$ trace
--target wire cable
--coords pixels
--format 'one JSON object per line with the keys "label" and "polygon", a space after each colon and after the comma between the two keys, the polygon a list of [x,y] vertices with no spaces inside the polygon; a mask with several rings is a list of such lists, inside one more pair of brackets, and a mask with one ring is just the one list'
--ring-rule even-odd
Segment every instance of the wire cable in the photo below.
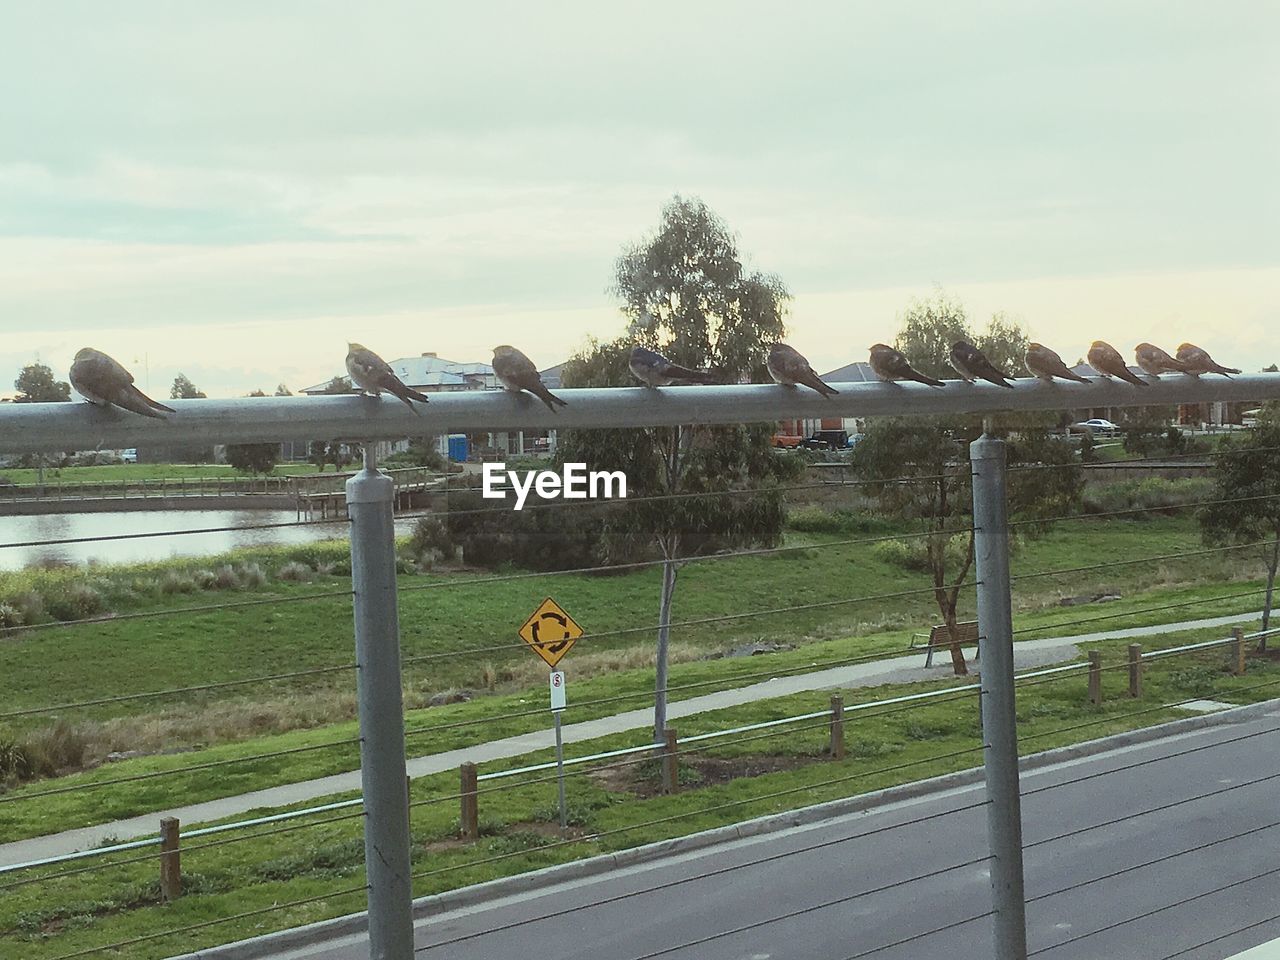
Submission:
{"label": "wire cable", "polygon": [[1207,940],[1201,941],[1191,946],[1164,956],[1159,960],[1174,960],[1194,951],[1237,935],[1280,920],[1280,914],[1248,924]]}

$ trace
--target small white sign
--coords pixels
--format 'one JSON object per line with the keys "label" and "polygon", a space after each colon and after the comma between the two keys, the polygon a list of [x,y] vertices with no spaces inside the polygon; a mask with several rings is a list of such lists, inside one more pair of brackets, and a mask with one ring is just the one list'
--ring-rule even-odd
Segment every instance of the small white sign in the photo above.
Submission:
{"label": "small white sign", "polygon": [[553,712],[564,710],[566,705],[565,676],[564,671],[551,671],[549,680],[550,686],[551,708]]}

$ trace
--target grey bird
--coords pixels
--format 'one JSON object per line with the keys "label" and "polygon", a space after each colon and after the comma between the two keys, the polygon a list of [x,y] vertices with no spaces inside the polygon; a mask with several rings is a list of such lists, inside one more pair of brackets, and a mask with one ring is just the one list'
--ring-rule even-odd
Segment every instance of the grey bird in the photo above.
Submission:
{"label": "grey bird", "polygon": [[667,386],[679,383],[690,383],[713,384],[719,382],[715,376],[705,371],[692,369],[672,362],[657,352],[641,346],[635,346],[631,352],[628,363],[631,373],[644,384],[651,387]]}
{"label": "grey bird", "polygon": [[505,343],[494,348],[493,368],[496,376],[506,389],[513,392],[528,391],[541,399],[552,412],[556,411],[555,403],[567,407],[567,402],[552,394],[543,383],[535,366],[529,358],[519,350]]}
{"label": "grey bird", "polygon": [[1025,366],[1032,375],[1049,383],[1056,377],[1082,383],[1089,383],[1088,379],[1077,374],[1067,366],[1058,353],[1039,343],[1033,342],[1028,344],[1024,359]]}
{"label": "grey bird", "polygon": [[1013,384],[1008,382],[1009,376],[996,368],[977,347],[965,340],[959,340],[952,345],[949,356],[950,364],[964,380],[971,383],[980,378],[998,386],[1013,389]]}
{"label": "grey bird", "polygon": [[1149,387],[1150,385],[1128,369],[1121,354],[1112,346],[1104,341],[1096,340],[1091,346],[1086,356],[1088,364],[1104,377],[1115,377],[1138,386]]}
{"label": "grey bird", "polygon": [[346,368],[354,384],[373,397],[378,397],[384,390],[401,400],[416,414],[412,401],[429,402],[428,396],[407,386],[378,354],[358,343],[348,343],[349,351],[346,357]]}
{"label": "grey bird", "polygon": [[783,343],[773,343],[767,359],[767,369],[773,380],[778,383],[791,386],[802,385],[809,387],[827,398],[839,392],[820,379],[805,357],[793,348]]}
{"label": "grey bird", "polygon": [[1181,361],[1176,359],[1159,347],[1147,342],[1142,342],[1135,349],[1135,358],[1138,366],[1147,374],[1157,377],[1162,373],[1170,372],[1187,373],[1186,365]]}
{"label": "grey bird", "polygon": [[1204,373],[1217,373],[1228,377],[1233,374],[1241,374],[1241,369],[1222,366],[1214,361],[1207,351],[1191,343],[1183,343],[1178,347],[1176,356],[1184,365],[1184,372],[1194,376],[1198,376]]}
{"label": "grey bird", "polygon": [[70,369],[69,378],[73,387],[90,403],[104,407],[113,405],[147,417],[164,419],[160,410],[174,414],[175,410],[146,396],[134,384],[134,377],[124,366],[110,356],[95,349],[86,347],[77,352]]}
{"label": "grey bird", "polygon": [[891,346],[878,342],[870,348],[870,365],[877,376],[886,381],[913,381],[936,387],[945,387],[944,382],[920,373],[913,368],[905,355]]}

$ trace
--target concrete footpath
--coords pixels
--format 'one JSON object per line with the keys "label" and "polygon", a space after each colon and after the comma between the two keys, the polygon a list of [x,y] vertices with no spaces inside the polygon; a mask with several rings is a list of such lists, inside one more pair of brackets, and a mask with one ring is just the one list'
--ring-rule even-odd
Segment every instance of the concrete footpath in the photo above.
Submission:
{"label": "concrete footpath", "polygon": [[[157,835],[160,817],[177,817],[185,826],[361,790],[359,769],[348,772],[150,813],[140,816],[0,845],[0,866],[57,856],[100,845],[105,841],[123,841]],[[807,691],[877,686],[882,684],[942,680],[953,674],[945,653],[936,667],[923,668],[924,652],[784,677],[670,703],[667,711],[670,720]],[[1223,627],[1261,618],[1261,611],[1243,614],[1019,642],[1014,644],[1016,668],[1027,669],[1078,657],[1078,644],[1108,639],[1140,638],[1178,631]],[[480,764],[554,748],[554,735],[549,722],[547,729],[408,760],[408,773],[413,778],[451,770],[468,761]],[[620,733],[649,729],[653,716],[651,707],[562,726],[564,742],[568,745]],[[975,651],[968,648],[965,655],[971,662]]]}

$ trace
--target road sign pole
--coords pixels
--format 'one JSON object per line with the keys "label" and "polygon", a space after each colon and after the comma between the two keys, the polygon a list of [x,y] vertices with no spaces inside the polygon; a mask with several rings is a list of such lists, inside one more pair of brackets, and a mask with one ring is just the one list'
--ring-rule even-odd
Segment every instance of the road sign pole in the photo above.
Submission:
{"label": "road sign pole", "polygon": [[555,735],[559,810],[560,832],[563,839],[567,831],[567,814],[561,715],[565,707],[566,697],[564,671],[553,671],[550,675],[550,691]]}
{"label": "road sign pole", "polygon": [[368,896],[370,960],[412,960],[414,954],[410,868],[410,842],[401,679],[393,515],[393,482],[378,470],[372,444],[365,445],[364,469],[346,481],[346,500],[351,520],[351,546],[358,703]]}
{"label": "road sign pole", "polygon": [[981,673],[981,707],[994,922],[995,960],[1023,960],[1027,958],[1018,758],[1012,640],[1006,489],[1006,454],[1004,441],[985,434],[970,444],[973,495]]}

